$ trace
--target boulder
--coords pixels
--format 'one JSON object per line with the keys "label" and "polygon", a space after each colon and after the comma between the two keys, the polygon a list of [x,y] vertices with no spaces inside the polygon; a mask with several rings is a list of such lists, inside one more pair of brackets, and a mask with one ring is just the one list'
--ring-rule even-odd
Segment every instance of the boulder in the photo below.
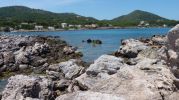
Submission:
{"label": "boulder", "polygon": [[173,71],[175,76],[178,78],[179,78],[178,72],[177,74],[176,71],[177,73],[179,69],[178,65],[179,67],[179,24],[177,25],[173,28],[171,29],[167,35],[168,42],[167,49],[167,60],[166,60],[171,68],[172,68]]}
{"label": "boulder", "polygon": [[117,71],[124,67],[128,66],[127,65],[123,63],[123,59],[108,55],[103,55],[97,59],[94,63],[95,64],[91,64],[89,68],[85,71],[87,72],[76,78],[76,79],[79,83],[79,84],[83,86],[87,86],[89,88],[93,87],[96,83],[99,83],[110,78],[113,74],[117,73]]}
{"label": "boulder", "polygon": [[4,52],[3,55],[4,60],[4,64],[14,63],[15,61],[14,57],[15,59],[13,52]]}
{"label": "boulder", "polygon": [[151,40],[153,43],[153,45],[166,45],[167,43],[167,37],[165,36],[153,36]]}
{"label": "boulder", "polygon": [[89,91],[85,92],[83,92],[79,91],[79,92],[72,93],[63,95],[56,98],[55,100],[126,100],[118,96],[111,94],[102,93]]}
{"label": "boulder", "polygon": [[118,52],[124,56],[129,58],[133,58],[137,57],[137,56],[139,52],[148,48],[147,44],[144,43],[139,41],[140,40],[131,39],[126,40],[122,41],[122,45],[118,51]]}
{"label": "boulder", "polygon": [[75,52],[77,49],[71,46],[65,46],[63,50],[63,53],[68,55],[71,54],[75,53]]}
{"label": "boulder", "polygon": [[98,74],[99,73],[104,72],[102,73],[115,74],[124,64],[123,65],[123,60],[122,58],[118,58],[113,56],[107,55],[103,55],[97,59],[94,63],[95,64],[91,64],[89,68],[86,70],[86,74],[94,76],[97,76]]}
{"label": "boulder", "polygon": [[36,42],[32,48],[31,54],[32,52],[33,56],[35,53],[37,55],[49,52],[49,45],[46,43],[43,44]]}
{"label": "boulder", "polygon": [[[153,59],[147,58],[144,56],[138,56],[135,65],[127,65],[123,64],[117,72],[111,75],[108,74],[103,71],[96,76],[95,75],[91,76],[87,74],[87,72],[81,75],[80,77],[76,78],[80,85],[85,86],[87,86],[90,91],[96,92],[100,93],[113,94],[122,98],[125,100],[164,100],[168,98],[176,92],[174,91],[178,89],[177,88],[173,83],[175,78],[170,70],[166,64],[166,62],[162,60],[158,59]],[[101,68],[101,65],[97,66]],[[110,66],[106,65],[106,68]],[[175,98],[177,97],[173,97],[171,98]]]}
{"label": "boulder", "polygon": [[23,46],[20,50],[14,53],[15,55],[15,60],[17,64],[28,64],[30,61],[30,55],[27,51],[26,53],[26,48],[24,47]]}
{"label": "boulder", "polygon": [[17,76],[13,76],[8,79],[8,83],[5,88],[5,89],[2,94],[2,100],[25,100],[23,99],[32,98],[27,100],[31,100],[38,99],[42,100],[43,98],[43,100],[48,99],[51,93],[51,89],[50,91],[49,86],[51,83],[52,82],[44,77],[30,76],[19,75],[15,75]]}
{"label": "boulder", "polygon": [[84,68],[82,66],[78,66],[76,63],[76,60],[72,59],[71,60],[64,62],[62,62],[58,64],[51,65],[50,64],[49,69],[54,71],[57,72],[61,71],[64,75],[66,79],[72,79],[80,75]]}

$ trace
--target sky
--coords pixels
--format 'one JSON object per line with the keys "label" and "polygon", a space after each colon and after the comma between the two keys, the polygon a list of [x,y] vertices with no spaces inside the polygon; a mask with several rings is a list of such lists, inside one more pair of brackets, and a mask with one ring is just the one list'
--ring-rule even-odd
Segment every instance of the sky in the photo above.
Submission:
{"label": "sky", "polygon": [[141,10],[146,11],[157,14],[163,17],[170,19],[179,20],[179,12],[178,14],[179,8],[179,0],[0,0],[0,7],[9,6],[19,5],[20,6],[28,6],[26,7],[41,9],[50,11],[58,13],[62,13],[67,12],[74,13],[85,16],[89,17],[93,17],[101,20],[104,19],[112,19],[119,16],[127,14],[135,10]]}

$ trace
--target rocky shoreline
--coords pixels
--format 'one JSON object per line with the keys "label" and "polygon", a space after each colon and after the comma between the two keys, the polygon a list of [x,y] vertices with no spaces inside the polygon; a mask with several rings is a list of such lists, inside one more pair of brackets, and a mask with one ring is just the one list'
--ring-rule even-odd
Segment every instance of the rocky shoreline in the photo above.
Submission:
{"label": "rocky shoreline", "polygon": [[[8,50],[13,51],[13,53],[9,53],[3,52],[3,65],[11,63],[19,65],[18,69],[24,71],[27,67],[21,66],[25,64],[33,67],[32,73],[41,70],[38,72],[44,72],[44,74],[36,75],[38,74],[25,75],[21,74],[12,76],[8,79],[8,83],[5,89],[2,93],[1,100],[178,100],[179,92],[179,73],[178,69],[179,35],[179,25],[170,30],[167,36],[154,36],[149,39],[145,39],[139,40],[131,39],[123,40],[120,48],[112,55],[103,55],[96,60],[89,66],[79,59],[79,52],[75,52],[76,49],[67,45],[66,42],[60,50],[58,45],[62,43],[55,43],[55,47],[50,50],[51,45],[47,42],[32,42],[35,43],[31,45],[24,43],[16,44],[13,38],[12,40],[11,45],[11,49],[5,49]],[[25,55],[28,54],[30,49],[30,58],[37,58],[48,51],[52,51],[49,56],[45,56],[46,60],[39,59],[42,61],[35,60],[37,67],[32,65],[33,60],[31,60],[26,64],[27,60],[28,61]],[[59,52],[63,56],[58,56],[56,60],[55,57]],[[57,44],[58,52],[53,51]],[[3,40],[2,45],[6,43],[4,37]],[[18,44],[19,48],[14,50],[12,48],[17,47]],[[8,56],[14,54],[14,60],[12,60],[12,56]],[[25,38],[27,42],[31,40],[29,37],[29,39]],[[44,62],[42,65],[36,62]],[[16,40],[24,39],[21,37]],[[8,46],[1,47],[3,48],[8,47]],[[36,40],[42,40],[39,38]],[[69,59],[63,59],[64,57]],[[48,57],[52,57],[51,59]]]}

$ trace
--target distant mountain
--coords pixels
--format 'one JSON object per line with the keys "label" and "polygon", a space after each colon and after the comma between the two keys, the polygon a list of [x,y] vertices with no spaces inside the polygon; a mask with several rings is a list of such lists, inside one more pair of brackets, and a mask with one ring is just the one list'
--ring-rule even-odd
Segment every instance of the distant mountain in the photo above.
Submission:
{"label": "distant mountain", "polygon": [[[75,24],[79,24],[83,25],[87,24],[91,24],[95,23],[102,27],[111,25],[116,26],[121,26],[125,27],[132,26],[136,26],[138,25],[140,21],[146,21],[150,23],[150,25],[156,26],[160,26],[164,24],[166,24],[170,26],[175,25],[179,22],[173,20],[169,20],[165,18],[159,16],[155,14],[150,13],[145,11],[137,10],[127,15],[124,15],[117,18],[115,18],[111,20],[98,20],[94,18],[90,17],[87,17],[72,13],[56,13],[48,11],[38,9],[34,9],[22,6],[10,6],[8,7],[1,7],[0,10],[0,27],[3,26],[10,26],[18,29],[17,25],[18,26],[22,23],[35,23],[39,25],[48,26],[55,26],[56,28],[60,28],[61,24],[62,23]],[[28,28],[33,28],[33,26],[28,26]]]}
{"label": "distant mountain", "polygon": [[168,19],[161,17],[158,15],[148,12],[139,10],[136,10],[126,15],[121,16],[113,19],[112,21],[139,21],[137,22],[142,21],[151,21],[164,20],[168,20]]}
{"label": "distant mountain", "polygon": [[74,24],[82,24],[93,23],[97,21],[95,18],[90,17],[86,17],[82,16],[72,13],[55,13],[38,9],[34,9],[22,6],[11,6],[7,7],[4,7],[0,8],[0,21],[9,21],[21,23],[22,22],[36,22],[42,24],[56,24],[64,22]]}
{"label": "distant mountain", "polygon": [[168,26],[174,26],[179,23],[179,21],[174,20],[170,20],[162,17],[158,15],[148,12],[139,10],[136,10],[126,15],[121,16],[113,19],[110,21],[112,25],[117,26],[127,27],[130,26],[138,26],[139,22],[141,21],[145,21],[149,23],[151,27],[152,26],[155,27],[155,26],[159,27],[157,26],[163,26],[165,24]]}

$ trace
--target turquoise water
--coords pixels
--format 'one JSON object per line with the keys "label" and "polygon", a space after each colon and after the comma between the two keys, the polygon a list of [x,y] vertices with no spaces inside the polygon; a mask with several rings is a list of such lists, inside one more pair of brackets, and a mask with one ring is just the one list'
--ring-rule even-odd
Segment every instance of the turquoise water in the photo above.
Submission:
{"label": "turquoise water", "polygon": [[[46,35],[59,36],[70,44],[70,45],[75,46],[79,48],[78,50],[82,52],[83,52],[84,56],[83,55],[83,60],[90,62],[91,62],[98,58],[100,55],[105,54],[109,54],[115,51],[119,48],[121,40],[121,39],[136,38],[136,39],[139,38],[144,37],[144,38],[153,36],[154,35],[164,35],[171,29],[169,28],[142,28],[140,29],[120,29],[102,30],[89,30],[71,31],[53,32],[33,32],[15,33],[10,33],[13,34],[32,35]],[[82,40],[86,40],[90,38],[91,39],[98,39],[102,40],[103,44],[94,46],[95,45],[84,43],[82,43]]]}

